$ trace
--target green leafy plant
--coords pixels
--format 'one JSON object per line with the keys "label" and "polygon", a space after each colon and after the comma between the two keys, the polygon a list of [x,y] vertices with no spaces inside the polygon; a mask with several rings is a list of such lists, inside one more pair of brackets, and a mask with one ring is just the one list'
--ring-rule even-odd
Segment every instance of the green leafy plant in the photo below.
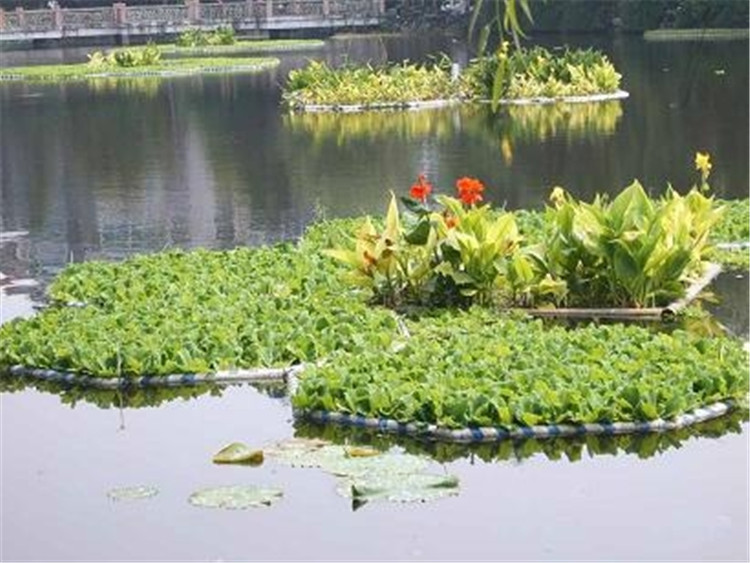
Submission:
{"label": "green leafy plant", "polygon": [[530,303],[543,296],[565,292],[564,286],[547,277],[535,265],[538,261],[531,256],[535,249],[522,249],[520,236],[513,214],[492,211],[489,206],[476,205],[482,200],[483,184],[477,179],[465,177],[457,181],[458,198],[441,195],[436,197],[434,204],[427,204],[432,188],[423,174],[410,189],[410,198],[402,198],[406,209],[402,215],[392,194],[383,230],[379,232],[368,217],[350,243],[327,251],[329,255],[350,267],[349,279],[371,290],[378,301],[391,306],[407,304],[436,305],[468,305],[474,302],[488,304],[501,302]]}
{"label": "green leafy plant", "polygon": [[553,98],[617,92],[622,77],[603,53],[589,49],[551,51],[541,47],[511,50],[507,42],[503,42],[496,52],[473,60],[462,77],[468,90],[475,98],[492,100],[495,105],[502,97],[511,99],[544,97]]}
{"label": "green leafy plant", "polygon": [[709,236],[711,228],[720,221],[723,209],[695,188],[683,197],[670,187],[661,199],[652,200],[637,180],[610,202],[598,195],[592,203],[578,202],[561,188],[555,188],[550,198],[553,204],[547,211],[547,220],[553,228],[546,241],[540,266],[554,278],[566,281],[571,303],[578,305],[608,305],[634,307],[662,305],[684,293],[685,282],[703,271],[710,251]]}
{"label": "green leafy plant", "polygon": [[236,43],[236,35],[233,27],[225,27],[221,26],[212,31],[207,32],[197,28],[190,29],[180,34],[176,41],[177,47],[188,47],[193,48],[197,47],[223,45],[232,45]]}
{"label": "green leafy plant", "polygon": [[153,76],[171,76],[210,72],[251,72],[263,70],[280,64],[277,58],[245,57],[213,57],[187,58],[176,60],[162,60],[153,48],[150,55],[148,48],[132,48],[127,55],[118,55],[120,62],[116,61],[114,55],[98,52],[90,54],[88,63],[57,65],[35,65],[23,67],[5,67],[0,72],[0,79],[32,81],[54,81],[111,78]]}
{"label": "green leafy plant", "polygon": [[89,61],[89,66],[105,68],[111,67],[128,68],[158,65],[161,61],[161,52],[158,46],[150,42],[148,45],[142,48],[124,49],[117,49],[107,53],[97,51],[88,55]]}
{"label": "green leafy plant", "polygon": [[461,97],[463,93],[460,82],[452,80],[450,72],[450,62],[445,56],[431,65],[419,65],[406,62],[379,67],[369,65],[332,68],[324,62],[312,61],[306,67],[291,71],[282,95],[285,102],[292,107],[297,107],[311,104],[340,105],[358,104],[362,105],[391,104]]}
{"label": "green leafy plant", "polygon": [[436,424],[447,427],[518,426],[522,425],[655,420],[666,419],[727,398],[745,402],[748,389],[748,356],[740,341],[727,337],[699,337],[678,329],[667,335],[636,325],[593,325],[569,329],[536,321],[505,317],[485,308],[475,307],[466,312],[447,311],[425,316],[408,323],[411,337],[399,351],[388,355],[372,348],[360,354],[336,353],[325,364],[307,371],[293,399],[295,408],[336,411],[372,417]]}
{"label": "green leafy plant", "polygon": [[333,263],[305,244],[299,248],[288,246],[254,250],[171,252],[134,257],[117,264],[90,262],[69,266],[48,289],[54,304],[30,319],[12,321],[0,326],[0,366],[19,364],[109,377],[204,372],[240,367],[277,366],[318,360],[337,348],[359,347],[374,342],[388,348],[397,334],[396,323],[387,311],[373,310],[342,282],[338,282]]}

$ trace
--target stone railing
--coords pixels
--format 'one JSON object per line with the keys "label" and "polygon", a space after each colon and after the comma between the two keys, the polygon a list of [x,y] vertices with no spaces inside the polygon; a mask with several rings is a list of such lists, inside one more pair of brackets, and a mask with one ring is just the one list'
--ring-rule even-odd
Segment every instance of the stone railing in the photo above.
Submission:
{"label": "stone railing", "polygon": [[143,28],[164,27],[171,31],[180,30],[190,26],[209,26],[230,25],[238,29],[293,29],[298,26],[305,27],[341,25],[371,25],[385,14],[384,0],[248,0],[231,2],[203,3],[198,0],[185,0],[185,4],[133,6],[128,6],[123,2],[116,2],[111,6],[95,8],[62,8],[53,3],[51,9],[37,10],[26,10],[19,8],[12,11],[0,11],[0,40],[42,37],[63,37],[67,35],[99,35],[105,33],[125,33]]}

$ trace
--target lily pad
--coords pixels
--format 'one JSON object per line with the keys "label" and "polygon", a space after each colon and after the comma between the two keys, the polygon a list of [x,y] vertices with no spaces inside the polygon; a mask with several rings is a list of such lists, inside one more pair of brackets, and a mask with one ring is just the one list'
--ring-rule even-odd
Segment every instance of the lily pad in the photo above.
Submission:
{"label": "lily pad", "polygon": [[337,489],[341,495],[351,498],[359,505],[365,502],[376,501],[402,502],[406,503],[417,502],[426,502],[459,494],[459,479],[453,475],[437,475],[425,473],[395,474],[381,472],[362,475],[352,479],[343,480]]}
{"label": "lily pad", "polygon": [[384,472],[397,475],[419,472],[425,469],[428,463],[425,458],[403,453],[379,452],[371,448],[357,448],[368,455],[351,455],[354,448],[337,445],[327,444],[321,445],[318,441],[310,443],[296,439],[277,444],[273,447],[266,450],[267,454],[280,462],[296,467],[314,467],[338,476],[353,477],[374,472]]}
{"label": "lily pad", "polygon": [[262,450],[254,450],[242,443],[238,442],[234,442],[221,449],[213,458],[213,462],[219,464],[245,464],[258,465],[263,463],[264,455]]}
{"label": "lily pad", "polygon": [[110,499],[118,501],[139,500],[150,498],[158,494],[158,490],[156,488],[148,486],[131,486],[129,487],[121,487],[115,488],[107,492],[107,495]]}
{"label": "lily pad", "polygon": [[269,488],[262,488],[254,486],[241,486],[237,485],[202,489],[190,495],[188,502],[194,506],[203,507],[231,509],[244,509],[270,506],[281,499],[284,493],[280,490]]}

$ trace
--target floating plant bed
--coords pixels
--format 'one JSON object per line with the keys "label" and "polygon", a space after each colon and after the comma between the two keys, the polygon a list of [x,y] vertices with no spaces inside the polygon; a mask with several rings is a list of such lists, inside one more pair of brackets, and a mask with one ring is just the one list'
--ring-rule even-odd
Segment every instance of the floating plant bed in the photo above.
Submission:
{"label": "floating plant bed", "polygon": [[[459,441],[596,433],[651,432],[673,429],[721,415],[748,398],[748,354],[736,338],[693,334],[679,328],[620,324],[565,327],[501,311],[503,304],[581,303],[610,289],[613,303],[670,303],[666,308],[676,314],[720,269],[707,263],[709,229],[723,218],[721,206],[695,188],[684,196],[671,191],[654,200],[635,182],[613,199],[578,202],[560,188],[553,190],[547,212],[523,220],[537,225],[536,244],[527,248],[512,213],[480,205],[483,187],[477,179],[463,178],[457,182],[459,197],[436,196],[437,205],[427,201],[432,188],[423,175],[413,187],[401,213],[394,195],[384,220],[331,221],[312,226],[298,243],[251,249],[175,251],[133,257],[118,263],[87,262],[69,265],[49,287],[50,305],[31,318],[15,320],[0,326],[0,365],[7,374],[106,388],[289,379],[297,416]],[[703,272],[701,282],[685,288],[686,275]],[[402,306],[403,318],[384,305]],[[572,252],[576,258],[568,272],[564,267]],[[604,260],[615,247],[613,266]],[[606,276],[589,287],[593,275]]]}
{"label": "floating plant bed", "polygon": [[[473,102],[464,98],[454,98],[423,101],[419,100],[399,102],[386,102],[367,104],[293,104],[291,108],[298,111],[313,113],[329,112],[338,113],[350,113],[368,111],[401,110],[421,110],[443,108]],[[544,105],[558,103],[590,103],[617,100],[627,98],[629,93],[621,90],[614,93],[582,96],[564,96],[555,98],[539,97],[535,98],[505,99],[498,100],[499,105]],[[490,104],[491,100],[481,100],[481,103]]]}
{"label": "floating plant bed", "polygon": [[[623,90],[619,90],[611,93],[571,96],[547,97],[515,98],[502,98],[497,102],[501,105],[542,105],[558,103],[585,103],[600,102],[624,99],[629,97],[629,93]],[[482,100],[482,103],[491,103],[491,100]]]}
{"label": "floating plant bed", "polygon": [[304,366],[299,365],[286,368],[272,368],[242,369],[209,373],[193,373],[162,375],[163,376],[100,377],[68,371],[62,371],[51,369],[32,368],[18,365],[14,365],[6,369],[9,375],[21,377],[29,377],[54,383],[58,383],[103,389],[123,389],[133,387],[172,386],[210,384],[230,385],[238,383],[280,381],[285,381],[289,377],[303,370]]}
{"label": "floating plant bed", "polygon": [[195,56],[204,55],[220,55],[244,53],[283,52],[314,50],[324,48],[326,43],[322,40],[308,39],[310,40],[239,40],[232,44],[227,45],[181,46],[174,44],[158,45],[164,54],[173,55]]}
{"label": "floating plant bed", "polygon": [[491,100],[496,104],[528,105],[533,104],[600,102],[625,98],[629,94],[619,88],[620,76],[604,54],[590,50],[548,50],[540,47],[511,51],[505,42],[495,54],[475,59],[463,72],[446,57],[431,65],[393,64],[377,68],[369,65],[332,68],[324,63],[313,61],[305,68],[291,71],[282,95],[286,104],[293,110],[348,112],[382,109],[423,109],[455,103]]}
{"label": "floating plant bed", "polygon": [[294,105],[292,109],[312,113],[328,112],[349,113],[367,111],[410,110],[434,109],[452,106],[464,102],[459,99],[437,99],[437,100],[393,102],[391,103],[353,104],[304,104]]}
{"label": "floating plant bed", "polygon": [[0,81],[57,81],[80,80],[101,78],[170,77],[200,74],[255,72],[276,67],[280,61],[274,58],[195,58],[191,59],[178,59],[163,61],[153,65],[126,67],[103,67],[87,63],[63,65],[44,65],[21,67],[8,67],[0,70]]}
{"label": "floating plant bed", "polygon": [[706,41],[729,40],[747,40],[750,35],[750,31],[746,29],[716,28],[702,28],[700,29],[668,29],[648,30],[644,32],[644,39],[647,41]]}

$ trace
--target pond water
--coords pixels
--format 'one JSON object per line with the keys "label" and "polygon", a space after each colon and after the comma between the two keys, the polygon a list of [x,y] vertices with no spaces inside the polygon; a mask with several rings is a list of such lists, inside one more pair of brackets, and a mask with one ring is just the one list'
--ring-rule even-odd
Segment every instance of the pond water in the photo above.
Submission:
{"label": "pond water", "polygon": [[[690,432],[638,440],[528,443],[476,448],[389,441],[371,434],[293,425],[288,399],[282,393],[242,386],[219,389],[165,390],[138,394],[87,392],[0,378],[2,430],[0,560],[226,560],[273,559],[748,560],[748,427],[746,414],[719,421]],[[287,115],[279,109],[279,86],[288,71],[313,56],[338,61],[422,59],[439,50],[466,61],[466,47],[450,38],[422,36],[409,38],[364,38],[332,41],[320,52],[284,56],[280,68],[263,74],[55,85],[0,83],[0,320],[31,314],[47,280],[67,262],[99,258],[112,259],[168,247],[228,247],[294,238],[316,217],[383,212],[388,189],[404,191],[421,171],[446,192],[458,176],[475,175],[487,183],[491,201],[513,208],[542,206],[551,186],[562,185],[580,197],[615,191],[637,178],[656,193],[669,181],[681,189],[695,182],[692,160],[696,149],[713,154],[712,186],[721,197],[748,197],[748,42],[648,43],[636,38],[571,37],[568,42],[602,47],[621,70],[630,99],[607,104],[508,110],[495,117],[477,108],[360,115]],[[210,457],[233,440],[259,446],[296,435],[403,448],[432,456],[433,471],[456,474],[462,482],[459,496],[421,505],[369,504],[357,510],[335,492],[335,479],[318,470],[291,468],[268,461],[261,467],[216,467]],[[191,507],[186,498],[205,486],[260,484],[284,489],[282,502],[264,510],[221,511]],[[728,272],[716,283],[716,315],[734,332],[748,339],[748,275]],[[2,65],[85,60],[85,50],[4,53]],[[160,494],[140,501],[112,501],[107,491],[133,485],[155,486]]]}

